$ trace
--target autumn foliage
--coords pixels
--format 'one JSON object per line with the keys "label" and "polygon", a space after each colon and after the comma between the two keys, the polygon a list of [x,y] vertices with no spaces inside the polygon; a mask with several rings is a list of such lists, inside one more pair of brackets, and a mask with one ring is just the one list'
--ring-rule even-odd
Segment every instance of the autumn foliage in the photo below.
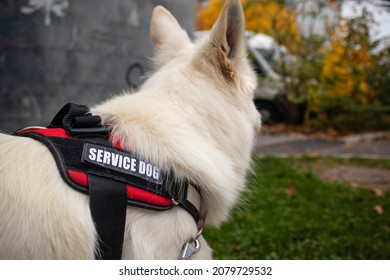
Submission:
{"label": "autumn foliage", "polygon": [[[246,20],[246,29],[258,33],[264,33],[281,39],[286,46],[293,41],[298,39],[299,35],[296,23],[296,16],[294,11],[289,9],[275,1],[253,0],[241,0],[243,7]],[[223,0],[210,0],[205,8],[199,3],[197,7],[196,30],[209,30],[218,17],[225,1]]]}
{"label": "autumn foliage", "polygon": [[[327,39],[327,47],[323,47],[320,51],[323,56],[321,72],[317,94],[319,101],[317,106],[313,106],[312,110],[317,112],[323,116],[325,124],[339,128],[356,130],[361,129],[377,129],[388,128],[390,124],[389,112],[388,105],[381,101],[380,94],[386,81],[380,85],[376,80],[372,78],[375,73],[382,71],[383,67],[382,63],[383,57],[375,51],[378,41],[373,41],[369,36],[369,30],[372,25],[371,15],[367,11],[363,10],[362,14],[351,19],[339,18],[339,24],[329,35]],[[388,78],[386,83],[390,82]]]}
{"label": "autumn foliage", "polygon": [[324,84],[325,82],[329,89],[330,98],[337,96],[354,98],[357,103],[365,105],[374,97],[374,93],[368,82],[368,74],[375,67],[374,62],[374,58],[370,53],[372,48],[368,36],[369,26],[365,17],[360,17],[353,20],[342,19],[337,29],[333,31],[330,37],[330,47],[324,54],[324,59],[322,71],[322,77]]}
{"label": "autumn foliage", "polygon": [[[363,129],[375,129],[374,124],[368,118],[380,112],[390,112],[387,106],[383,101],[390,99],[384,96],[385,88],[390,83],[388,69],[383,61],[388,61],[387,52],[382,52],[380,57],[374,50],[378,42],[373,42],[369,35],[369,31],[373,23],[370,13],[365,10],[361,14],[349,19],[338,17],[337,25],[329,26],[325,35],[311,34],[301,35],[297,23],[297,11],[285,5],[286,1],[268,0],[241,0],[246,18],[246,29],[259,33],[264,33],[273,37],[280,45],[284,45],[297,58],[296,63],[283,74],[286,82],[286,92],[291,102],[306,104],[305,121],[306,126],[332,127],[339,129],[355,129],[359,126]],[[211,28],[224,4],[225,0],[209,0],[207,5],[197,4],[196,29],[201,30],[207,30]],[[335,7],[334,1],[329,1],[327,5]],[[363,115],[367,118],[362,119]]]}

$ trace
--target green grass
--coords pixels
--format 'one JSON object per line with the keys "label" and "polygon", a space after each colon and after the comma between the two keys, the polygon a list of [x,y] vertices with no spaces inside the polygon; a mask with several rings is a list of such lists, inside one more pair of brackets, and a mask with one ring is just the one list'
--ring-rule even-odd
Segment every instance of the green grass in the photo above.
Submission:
{"label": "green grass", "polygon": [[[255,160],[254,174],[249,176],[248,183],[248,191],[243,197],[243,205],[233,211],[231,219],[218,229],[207,228],[204,233],[206,239],[215,252],[214,258],[219,259],[390,259],[390,194],[380,197],[376,196],[374,192],[363,189],[353,189],[341,183],[326,183],[304,166],[308,162],[317,159],[281,159],[268,157]],[[376,164],[371,161],[359,160],[352,161],[354,164],[379,166],[388,165],[381,162]],[[373,209],[377,205],[382,205],[384,212],[381,216]],[[286,195],[286,188],[297,192],[292,195]]]}

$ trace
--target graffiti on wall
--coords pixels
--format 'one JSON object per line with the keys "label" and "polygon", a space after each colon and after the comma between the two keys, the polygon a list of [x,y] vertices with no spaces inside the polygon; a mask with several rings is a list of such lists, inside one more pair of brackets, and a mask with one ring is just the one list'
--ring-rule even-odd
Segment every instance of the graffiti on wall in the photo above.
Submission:
{"label": "graffiti on wall", "polygon": [[52,13],[57,16],[60,17],[64,17],[65,13],[65,11],[69,6],[69,4],[67,0],[29,0],[28,4],[24,6],[21,8],[21,12],[25,14],[29,14],[33,13],[37,11],[43,11],[44,13],[44,21],[45,25],[50,25],[51,23],[51,15]]}

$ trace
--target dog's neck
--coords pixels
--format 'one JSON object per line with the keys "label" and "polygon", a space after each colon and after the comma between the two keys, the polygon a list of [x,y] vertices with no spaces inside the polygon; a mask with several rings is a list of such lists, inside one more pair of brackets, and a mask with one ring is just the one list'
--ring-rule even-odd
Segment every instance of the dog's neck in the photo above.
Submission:
{"label": "dog's neck", "polygon": [[209,212],[207,224],[216,226],[227,219],[230,210],[234,205],[240,193],[243,189],[245,178],[233,164],[234,160],[222,150],[218,149],[219,145],[209,138],[204,137],[186,118],[180,116],[180,112],[176,111],[170,102],[156,102],[155,98],[148,98],[148,94],[137,93],[119,96],[93,109],[92,113],[101,116],[103,124],[112,128],[112,141],[121,143],[124,149],[139,153],[147,160],[156,164],[163,170],[174,170],[178,180],[188,179],[198,185],[204,194]]}

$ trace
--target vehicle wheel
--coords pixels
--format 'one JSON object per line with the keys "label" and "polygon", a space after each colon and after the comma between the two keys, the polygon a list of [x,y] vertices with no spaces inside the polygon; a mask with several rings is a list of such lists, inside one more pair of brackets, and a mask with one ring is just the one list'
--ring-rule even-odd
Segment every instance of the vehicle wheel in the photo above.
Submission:
{"label": "vehicle wheel", "polygon": [[278,112],[276,108],[272,103],[265,101],[259,100],[255,100],[255,105],[257,109],[261,115],[262,122],[266,124],[272,124],[277,122],[280,121],[280,117]]}

